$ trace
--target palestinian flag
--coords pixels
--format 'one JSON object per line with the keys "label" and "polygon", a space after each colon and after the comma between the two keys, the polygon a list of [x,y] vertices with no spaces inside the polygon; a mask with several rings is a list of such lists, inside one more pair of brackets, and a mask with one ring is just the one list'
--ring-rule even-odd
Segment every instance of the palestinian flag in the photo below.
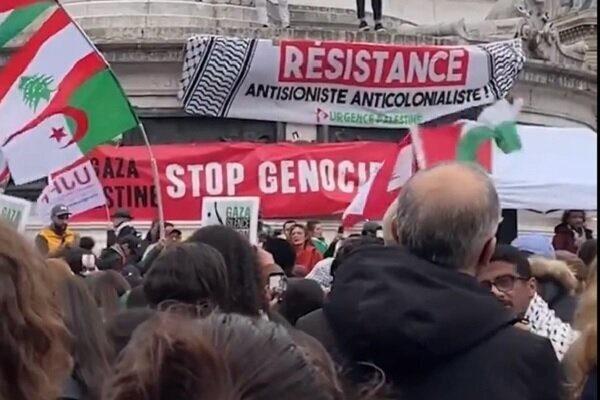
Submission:
{"label": "palestinian flag", "polygon": [[46,0],[2,0],[0,3],[0,48],[4,47],[25,30],[29,26],[41,17],[51,8],[55,6],[53,2]]}
{"label": "palestinian flag", "polygon": [[434,127],[416,127],[410,130],[415,152],[415,156],[419,169],[427,168],[439,163],[452,160],[466,162],[476,162],[491,174],[494,153],[510,154],[521,149],[521,141],[517,129],[516,118],[523,104],[519,100],[512,105],[505,100],[501,100],[483,111],[477,121],[461,121],[451,124]]}
{"label": "palestinian flag", "polygon": [[61,7],[52,3],[50,14],[40,27],[12,57],[0,72],[0,115],[10,115],[0,121],[0,137],[2,148],[15,184],[24,184],[44,177],[73,163],[96,147],[137,126],[138,122],[122,89],[104,59],[84,34]]}

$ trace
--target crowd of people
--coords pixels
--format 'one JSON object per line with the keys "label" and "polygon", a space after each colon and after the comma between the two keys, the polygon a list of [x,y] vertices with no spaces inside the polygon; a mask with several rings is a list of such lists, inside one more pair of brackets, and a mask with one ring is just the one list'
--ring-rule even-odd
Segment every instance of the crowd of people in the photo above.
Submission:
{"label": "crowd of people", "polygon": [[254,245],[238,232],[225,226],[204,226],[186,238],[171,224],[154,223],[145,236],[139,234],[128,210],[116,210],[106,247],[98,252],[92,239],[79,236],[69,228],[69,209],[62,204],[52,208],[52,223],[31,243],[5,224],[0,227],[0,400],[223,400],[246,399],[275,400],[482,400],[597,400],[597,302],[596,243],[585,226],[585,212],[567,211],[554,239],[533,235],[520,236],[510,245],[497,243],[495,236],[500,220],[500,203],[494,185],[483,171],[471,164],[449,163],[422,170],[412,177],[386,213],[382,225],[368,221],[360,234],[345,236],[341,228],[331,244],[325,241],[319,221],[286,221],[281,230],[260,235],[260,244]]}

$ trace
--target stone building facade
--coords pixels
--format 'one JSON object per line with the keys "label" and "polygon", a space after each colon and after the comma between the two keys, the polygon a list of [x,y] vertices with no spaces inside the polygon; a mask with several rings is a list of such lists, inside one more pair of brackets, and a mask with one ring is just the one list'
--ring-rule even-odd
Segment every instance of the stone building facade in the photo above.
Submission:
{"label": "stone building facade", "polygon": [[[538,125],[597,127],[597,91],[596,62],[597,6],[595,0],[485,0],[405,0],[384,5],[386,33],[357,32],[353,0],[290,0],[291,30],[278,29],[277,5],[269,2],[269,15],[272,28],[262,28],[256,21],[256,12],[250,0],[61,0],[63,4],[102,51],[114,70],[143,121],[152,143],[168,143],[223,140],[277,141],[299,139],[294,133],[308,134],[307,139],[322,142],[354,140],[374,140],[397,141],[402,134],[400,130],[332,127],[302,127],[273,122],[190,117],[183,113],[176,97],[182,66],[184,41],[191,35],[202,33],[265,38],[275,40],[286,38],[406,44],[466,44],[521,37],[527,46],[528,60],[525,69],[513,90],[512,96],[524,99],[525,103],[519,122]],[[131,132],[124,136],[124,144],[141,144],[140,134]],[[473,109],[445,118],[475,117],[480,110]],[[32,198],[36,189],[34,185],[20,193]],[[0,53],[0,66],[8,55]]]}

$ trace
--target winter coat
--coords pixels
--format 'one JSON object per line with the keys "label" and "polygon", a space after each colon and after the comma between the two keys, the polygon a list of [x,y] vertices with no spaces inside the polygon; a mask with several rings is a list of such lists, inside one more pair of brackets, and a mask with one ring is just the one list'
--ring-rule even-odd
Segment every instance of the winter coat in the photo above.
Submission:
{"label": "winter coat", "polygon": [[[578,249],[575,238],[575,233],[568,224],[562,223],[557,225],[554,230],[555,234],[552,241],[553,247],[557,250],[566,250],[573,253],[577,253]],[[593,233],[590,229],[584,228],[584,235],[586,240],[593,239]]]}
{"label": "winter coat", "polygon": [[330,294],[322,310],[314,312],[299,320],[296,327],[318,338],[344,368],[371,363],[382,369],[387,379],[399,393],[398,400],[555,400],[561,398],[559,365],[549,340],[513,326],[515,320],[490,292],[479,284],[474,277],[425,261],[399,247],[364,246],[351,252],[338,272]]}
{"label": "winter coat", "polygon": [[539,294],[549,306],[563,322],[572,323],[577,305],[577,299],[575,292],[578,286],[578,282],[576,277],[566,262],[557,260],[551,260],[534,256],[529,258],[533,277],[537,279],[537,289]]}

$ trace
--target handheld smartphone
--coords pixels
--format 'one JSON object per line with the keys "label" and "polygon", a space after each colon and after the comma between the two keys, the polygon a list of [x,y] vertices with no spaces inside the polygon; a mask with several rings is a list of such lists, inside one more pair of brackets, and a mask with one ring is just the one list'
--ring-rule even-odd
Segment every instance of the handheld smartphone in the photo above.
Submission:
{"label": "handheld smartphone", "polygon": [[287,280],[285,274],[281,273],[273,273],[269,275],[268,283],[268,287],[273,297],[277,297],[281,298],[281,297],[287,288]]}
{"label": "handheld smartphone", "polygon": [[343,234],[344,232],[344,228],[343,226],[339,226],[337,230],[338,235],[339,234]]}

